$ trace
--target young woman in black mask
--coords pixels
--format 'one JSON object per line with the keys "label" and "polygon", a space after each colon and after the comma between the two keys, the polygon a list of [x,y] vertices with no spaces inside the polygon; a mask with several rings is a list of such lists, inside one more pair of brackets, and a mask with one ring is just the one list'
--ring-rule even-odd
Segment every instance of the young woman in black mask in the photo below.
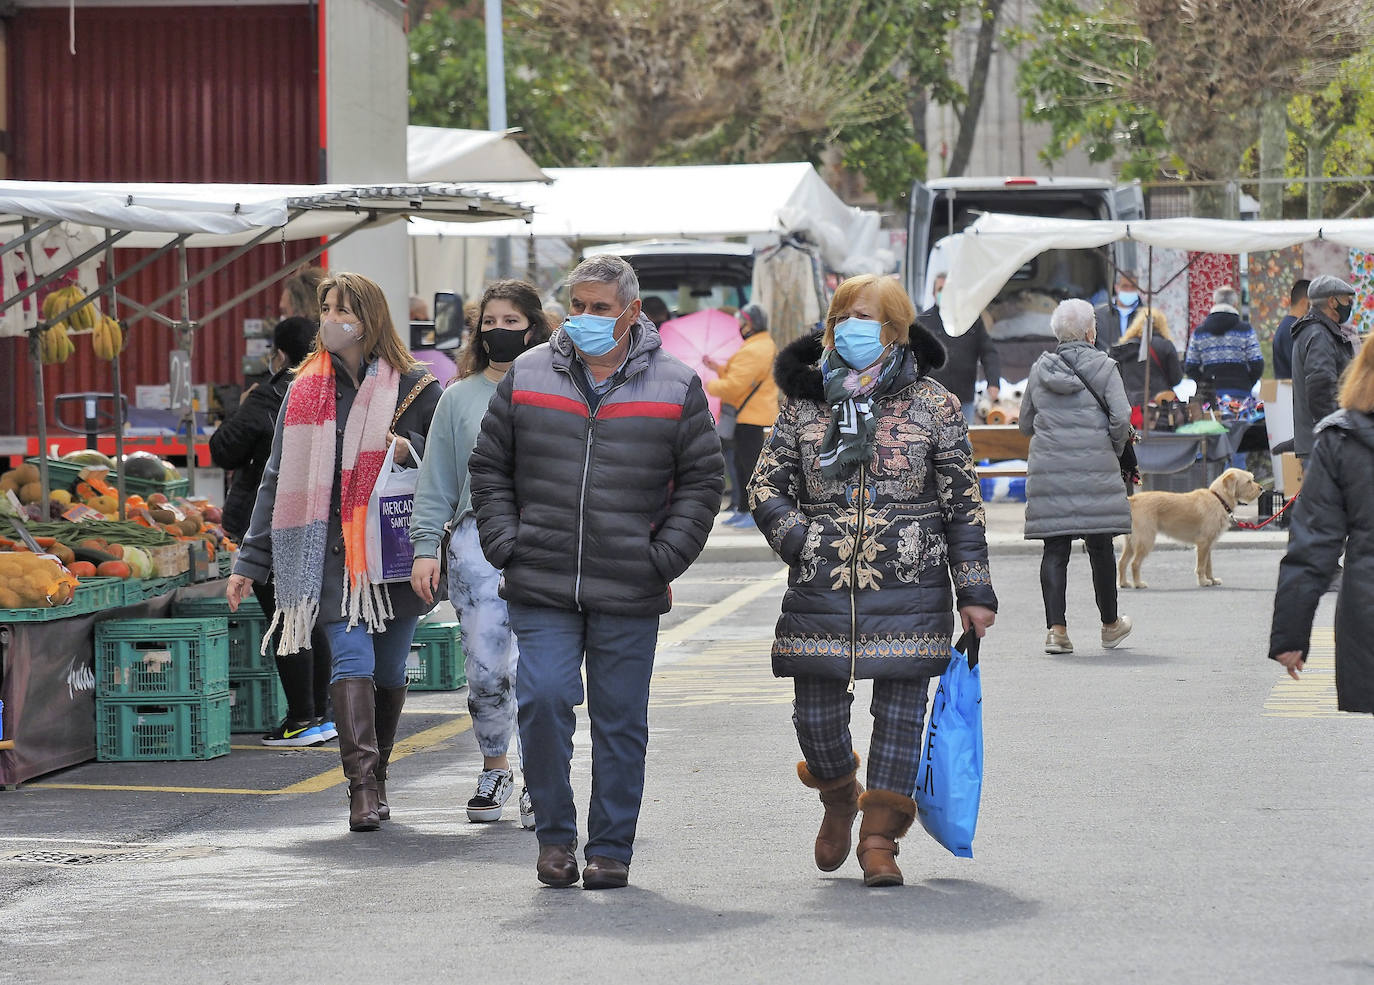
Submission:
{"label": "young woman in black mask", "polygon": [[[416,550],[410,584],[421,597],[431,601],[440,579],[439,553],[445,528],[450,529],[448,589],[460,621],[469,692],[468,704],[484,764],[466,811],[471,822],[499,821],[515,781],[508,754],[516,723],[515,685],[518,650],[504,602],[497,593],[501,574],[486,561],[480,546],[470,498],[468,461],[491,397],[517,355],[548,340],[550,333],[537,291],[524,281],[502,280],[489,285],[482,297],[476,327],[460,355],[458,379],[445,390],[436,408],[416,492],[409,534]],[[519,800],[520,823],[532,830],[535,810],[523,788]]]}

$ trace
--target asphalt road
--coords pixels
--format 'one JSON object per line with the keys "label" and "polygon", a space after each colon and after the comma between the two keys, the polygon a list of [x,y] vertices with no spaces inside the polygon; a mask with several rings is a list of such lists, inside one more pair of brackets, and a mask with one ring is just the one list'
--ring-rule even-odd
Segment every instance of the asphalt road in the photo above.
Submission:
{"label": "asphalt road", "polygon": [[[1115,652],[1098,646],[1086,557],[1075,553],[1070,572],[1072,656],[1044,655],[1037,558],[1016,553],[993,558],[1002,613],[983,650],[987,774],[974,860],[954,859],[918,829],[904,841],[905,888],[863,890],[853,858],[835,874],[818,873],[810,860],[819,803],[796,781],[789,685],[770,676],[766,651],[783,586],[774,563],[698,564],[676,585],[653,686],[648,782],[630,889],[600,893],[542,888],[534,879],[535,842],[511,809],[499,824],[469,825],[462,810],[480,762],[459,693],[414,695],[402,728],[410,751],[392,770],[393,819],[379,834],[349,835],[335,752],[255,750],[249,742],[225,759],[200,764],[88,764],[0,795],[0,982],[446,982],[494,977],[541,982],[847,982],[873,979],[945,982],[1374,982],[1374,848],[1368,834],[1374,787],[1369,719],[1335,713],[1329,653],[1330,599],[1323,607],[1311,671],[1294,685],[1264,655],[1278,550],[1218,550],[1219,589],[1195,588],[1190,553],[1161,551],[1149,560],[1150,589],[1123,598],[1137,631]],[[573,782],[585,806],[589,761],[585,719],[578,735]],[[868,743],[867,687],[861,686],[854,719],[861,752]]]}

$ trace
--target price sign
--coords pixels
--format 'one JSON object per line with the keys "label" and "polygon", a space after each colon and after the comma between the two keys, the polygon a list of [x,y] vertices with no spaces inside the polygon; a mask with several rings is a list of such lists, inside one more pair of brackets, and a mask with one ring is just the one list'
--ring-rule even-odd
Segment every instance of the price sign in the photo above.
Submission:
{"label": "price sign", "polygon": [[193,390],[191,376],[190,353],[182,349],[173,349],[170,353],[169,378],[170,384],[170,409],[181,418],[187,417],[192,413],[193,403]]}

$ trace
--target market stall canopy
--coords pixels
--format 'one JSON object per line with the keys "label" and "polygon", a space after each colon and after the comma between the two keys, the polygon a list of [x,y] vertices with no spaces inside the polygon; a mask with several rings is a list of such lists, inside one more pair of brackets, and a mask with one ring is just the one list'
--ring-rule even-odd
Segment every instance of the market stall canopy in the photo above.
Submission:
{"label": "market stall canopy", "polygon": [[1090,249],[1127,239],[1143,245],[1189,251],[1232,254],[1272,251],[1319,239],[1362,250],[1374,250],[1374,219],[1237,221],[1196,218],[1127,221],[1056,219],[988,212],[964,230],[953,253],[939,308],[945,326],[972,326],[1022,265],[1050,249]]}
{"label": "market stall canopy", "polygon": [[[16,236],[23,218],[66,221],[85,226],[131,232],[118,241],[119,247],[161,247],[179,234],[190,234],[187,246],[231,246],[245,243],[267,228],[281,228],[283,239],[309,239],[343,231],[369,215],[375,215],[378,224],[417,214],[446,222],[506,220],[521,226],[530,212],[517,195],[508,198],[467,185],[427,183],[296,185],[0,181],[0,243]],[[516,192],[528,186],[514,185]]]}
{"label": "market stall canopy", "polygon": [[552,180],[519,145],[512,137],[520,132],[519,127],[501,131],[456,129],[412,125],[407,127],[407,159],[409,180],[420,182],[548,182]]}
{"label": "market stall canopy", "polygon": [[547,168],[552,183],[544,186],[508,183],[478,185],[481,191],[500,198],[514,197],[534,207],[531,223],[493,222],[479,228],[444,227],[417,220],[408,227],[412,236],[551,237],[597,242],[666,238],[718,238],[743,236],[801,234],[817,244],[827,265],[844,273],[877,272],[891,269],[891,256],[885,244],[879,245],[879,215],[848,206],[830,189],[811,164],[799,163],[643,167]]}

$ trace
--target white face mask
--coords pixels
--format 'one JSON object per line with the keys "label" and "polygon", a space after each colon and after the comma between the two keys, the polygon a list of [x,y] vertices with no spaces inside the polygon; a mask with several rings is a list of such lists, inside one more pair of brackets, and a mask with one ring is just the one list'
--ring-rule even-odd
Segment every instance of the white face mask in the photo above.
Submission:
{"label": "white face mask", "polygon": [[321,326],[321,337],[324,348],[328,351],[334,353],[339,353],[360,340],[362,331],[361,323],[351,323],[331,321],[324,321]]}

